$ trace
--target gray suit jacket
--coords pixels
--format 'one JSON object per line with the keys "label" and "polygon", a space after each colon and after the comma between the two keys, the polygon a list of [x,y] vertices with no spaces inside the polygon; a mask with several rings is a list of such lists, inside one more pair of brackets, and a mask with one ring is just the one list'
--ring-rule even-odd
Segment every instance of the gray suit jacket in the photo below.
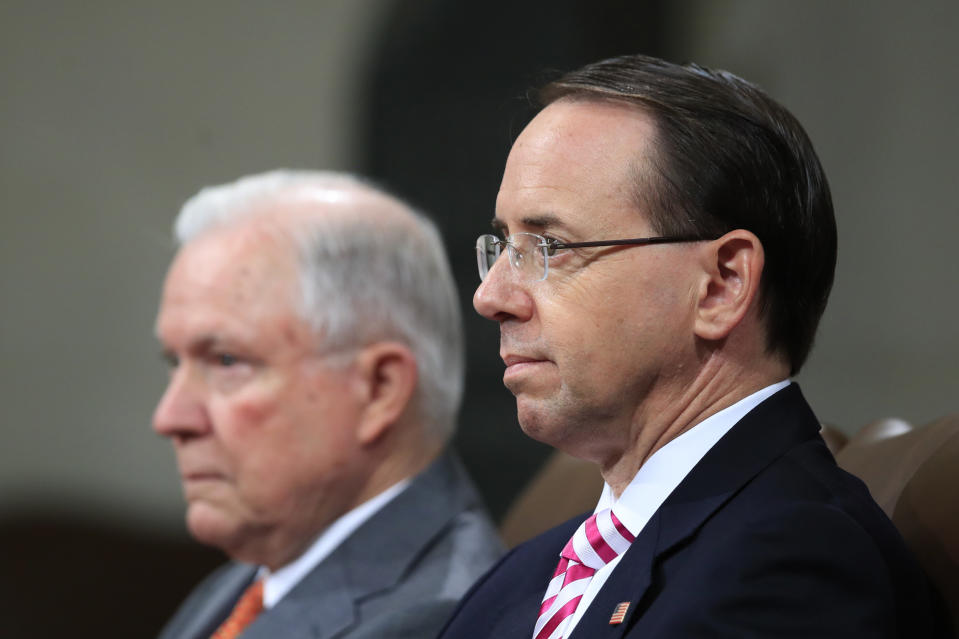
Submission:
{"label": "gray suit jacket", "polygon": [[[353,533],[271,609],[262,613],[243,633],[243,639],[416,638],[435,636],[464,592],[501,555],[502,545],[464,469],[452,454],[446,453],[412,481],[410,486]],[[194,590],[160,634],[160,639],[207,639],[227,616],[241,593],[252,580],[258,568],[233,561],[214,572]]]}

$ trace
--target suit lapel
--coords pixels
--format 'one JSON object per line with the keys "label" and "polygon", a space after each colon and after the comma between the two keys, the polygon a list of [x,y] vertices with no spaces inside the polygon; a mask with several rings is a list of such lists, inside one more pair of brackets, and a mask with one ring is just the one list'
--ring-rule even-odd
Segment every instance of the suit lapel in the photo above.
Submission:
{"label": "suit lapel", "polygon": [[177,636],[186,639],[207,639],[228,616],[242,593],[252,581],[257,571],[257,567],[236,562],[227,566],[224,572],[211,588],[210,595],[202,600],[183,625],[177,632]]}
{"label": "suit lapel", "polygon": [[410,486],[356,530],[298,584],[272,609],[252,624],[244,635],[254,639],[265,639],[277,637],[321,639],[337,636],[358,622],[357,613],[362,602],[398,585],[410,567],[444,531],[459,512],[479,499],[468,483],[459,476],[463,471],[451,454],[445,454],[413,480]]}
{"label": "suit lapel", "polygon": [[[572,635],[573,639],[578,637],[601,638],[620,636],[636,610],[636,603],[642,599],[651,584],[653,562],[658,553],[658,546],[661,524],[661,515],[656,512],[622,558],[577,624]],[[621,603],[629,604],[623,621],[617,624],[610,624],[610,618]]]}
{"label": "suit lapel", "polygon": [[[503,561],[519,566],[521,570],[499,573],[494,569],[490,574],[492,580],[498,580],[492,588],[485,589],[487,600],[484,605],[490,615],[484,621],[490,629],[481,635],[506,639],[529,639],[532,635],[545,590],[560,559],[560,552],[570,537],[588,515],[584,513],[515,548]],[[461,634],[469,636],[480,636],[473,627],[460,629]]]}
{"label": "suit lapel", "polygon": [[352,535],[342,546],[342,553],[348,561],[350,583],[358,594],[368,595],[396,585],[411,564],[440,536],[467,504],[474,504],[478,499],[472,490],[464,491],[467,484],[456,477],[462,470],[451,456],[444,455],[392,502]]}
{"label": "suit lapel", "polygon": [[[642,600],[652,584],[653,569],[658,558],[696,534],[707,520],[764,468],[801,442],[818,437],[819,424],[794,382],[770,397],[741,419],[699,462],[666,500],[640,533],[593,601],[574,631],[572,637],[620,637],[633,623],[643,607]],[[627,602],[629,606],[623,622],[610,626],[610,618],[618,605]]]}
{"label": "suit lapel", "polygon": [[325,559],[271,609],[256,620],[243,634],[244,639],[271,639],[277,637],[321,639],[334,636],[355,623],[354,597],[345,587],[347,577],[343,562],[335,553]]}

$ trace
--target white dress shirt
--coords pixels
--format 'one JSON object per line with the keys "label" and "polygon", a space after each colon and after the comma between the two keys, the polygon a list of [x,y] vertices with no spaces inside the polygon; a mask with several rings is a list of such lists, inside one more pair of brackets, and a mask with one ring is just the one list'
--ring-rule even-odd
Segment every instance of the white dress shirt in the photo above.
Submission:
{"label": "white dress shirt", "polygon": [[263,603],[266,610],[275,605],[325,558],[329,555],[359,527],[401,493],[410,484],[410,479],[404,479],[340,517],[324,530],[304,553],[292,562],[273,572],[265,567],[261,567],[258,576],[264,579]]}
{"label": "white dress shirt", "polygon": [[[789,379],[766,387],[712,415],[666,444],[652,455],[642,466],[618,499],[614,498],[610,486],[606,484],[594,512],[613,507],[617,517],[634,536],[638,536],[642,529],[671,493],[709,450],[744,416],[763,401],[789,384]],[[568,637],[623,556],[619,555],[595,573],[585,591],[564,636]]]}

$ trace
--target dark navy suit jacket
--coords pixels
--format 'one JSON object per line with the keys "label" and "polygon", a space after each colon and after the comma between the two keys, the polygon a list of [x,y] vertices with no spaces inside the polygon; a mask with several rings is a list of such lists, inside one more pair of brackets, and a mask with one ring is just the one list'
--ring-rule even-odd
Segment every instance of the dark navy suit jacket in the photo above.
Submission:
{"label": "dark navy suit jacket", "polygon": [[[729,431],[692,470],[649,521],[601,589],[571,635],[572,639],[612,638],[765,637],[921,637],[946,636],[926,581],[891,522],[874,502],[862,482],[838,468],[819,434],[819,423],[794,383],[757,406]],[[584,514],[516,548],[479,581],[465,597],[440,636],[444,639],[530,639],[543,593],[558,560],[558,553],[584,518]],[[613,610],[623,602],[630,603],[624,621],[610,625]]]}

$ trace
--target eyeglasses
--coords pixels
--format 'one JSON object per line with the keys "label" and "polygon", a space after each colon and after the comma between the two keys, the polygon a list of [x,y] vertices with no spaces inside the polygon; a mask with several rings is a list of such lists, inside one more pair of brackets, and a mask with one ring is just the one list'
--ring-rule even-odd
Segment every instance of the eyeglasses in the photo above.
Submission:
{"label": "eyeglasses", "polygon": [[491,234],[480,235],[476,242],[477,262],[480,279],[484,280],[505,247],[507,252],[510,264],[528,281],[542,281],[547,278],[549,267],[549,258],[558,250],[586,247],[617,246],[642,246],[647,245],[707,241],[715,238],[705,238],[694,236],[669,236],[578,242],[563,242],[536,234],[524,232],[520,232],[503,239]]}

